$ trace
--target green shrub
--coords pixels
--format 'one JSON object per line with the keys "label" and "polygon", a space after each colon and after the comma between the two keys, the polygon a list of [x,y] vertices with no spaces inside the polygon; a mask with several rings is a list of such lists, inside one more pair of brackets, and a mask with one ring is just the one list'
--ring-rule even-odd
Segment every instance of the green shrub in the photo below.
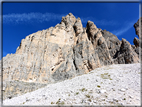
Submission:
{"label": "green shrub", "polygon": [[83,88],[79,90],[83,92],[88,90],[84,88]]}
{"label": "green shrub", "polygon": [[90,95],[88,94],[84,96],[88,97],[86,98],[90,98]]}
{"label": "green shrub", "polygon": [[56,104],[59,104],[59,101],[57,101]]}
{"label": "green shrub", "polygon": [[90,98],[87,100],[91,102],[91,99]]}
{"label": "green shrub", "polygon": [[80,92],[76,92],[76,95],[80,94],[78,93]]}
{"label": "green shrub", "polygon": [[96,86],[99,88],[102,86],[98,85]]}
{"label": "green shrub", "polygon": [[105,74],[101,74],[101,78],[106,79],[108,79],[113,80],[109,77],[111,76],[107,74],[109,73],[103,73]]}

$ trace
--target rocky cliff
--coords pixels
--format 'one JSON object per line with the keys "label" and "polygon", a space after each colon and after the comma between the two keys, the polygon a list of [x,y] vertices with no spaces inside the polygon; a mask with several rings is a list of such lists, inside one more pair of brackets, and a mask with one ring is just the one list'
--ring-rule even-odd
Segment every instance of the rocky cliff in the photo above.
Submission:
{"label": "rocky cliff", "polygon": [[140,56],[141,56],[140,58],[142,61],[142,54],[140,54],[142,51],[141,49],[142,45],[142,41],[141,43],[142,37],[141,39],[142,35],[142,31],[141,33],[142,29],[142,16],[134,25],[135,30],[137,35],[138,35],[139,39],[135,37],[133,41],[134,45],[135,45],[134,48],[135,52]]}
{"label": "rocky cliff", "polygon": [[142,27],[142,17],[140,17],[140,18],[134,25],[134,26],[136,33],[140,39],[142,36],[142,32],[141,34],[142,29],[141,25]]}
{"label": "rocky cliff", "polygon": [[86,73],[99,67],[114,64],[122,64],[139,63],[139,51],[137,47],[139,48],[138,40],[136,37],[134,40],[135,45],[131,45],[126,39],[119,40],[116,36],[108,31],[100,29],[91,21],[87,22],[86,28],[84,29],[80,18],[76,18],[71,12],[68,15],[62,18],[61,22],[54,27],[50,27],[49,29],[43,30],[29,35],[21,41],[20,45],[17,49],[15,54],[9,54],[3,58],[3,78],[4,82],[8,81],[12,81],[31,82],[44,84],[57,82],[77,76]]}

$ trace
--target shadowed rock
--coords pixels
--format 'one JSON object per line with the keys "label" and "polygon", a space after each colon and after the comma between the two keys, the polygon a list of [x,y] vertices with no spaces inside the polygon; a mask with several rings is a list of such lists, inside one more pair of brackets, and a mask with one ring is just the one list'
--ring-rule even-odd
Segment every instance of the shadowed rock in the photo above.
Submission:
{"label": "shadowed rock", "polygon": [[[142,16],[134,25],[135,31],[139,38],[141,38],[142,34],[140,31],[142,31]],[[140,35],[140,33],[141,33],[141,34]]]}
{"label": "shadowed rock", "polygon": [[[133,41],[133,42],[135,46],[133,46],[136,53],[140,56],[140,53],[142,53],[142,51],[141,47],[142,49],[142,44],[141,39],[142,35],[141,31],[142,33],[142,17],[134,24],[135,32],[136,30],[136,35],[138,35],[139,39],[135,37]],[[142,54],[141,55],[141,61],[142,59]]]}

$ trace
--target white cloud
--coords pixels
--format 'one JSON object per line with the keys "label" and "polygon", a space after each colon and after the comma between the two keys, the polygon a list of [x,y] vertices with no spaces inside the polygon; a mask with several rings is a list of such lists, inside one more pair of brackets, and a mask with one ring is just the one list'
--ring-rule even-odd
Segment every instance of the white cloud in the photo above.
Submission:
{"label": "white cloud", "polygon": [[[14,24],[27,23],[36,23],[34,22],[40,23],[45,22],[58,20],[61,21],[62,17],[62,16],[66,16],[68,14],[62,14],[46,13],[42,14],[44,13],[27,13],[19,14],[11,13],[13,14],[9,14],[3,15],[3,24],[12,24],[10,23]],[[114,26],[112,25],[117,25],[119,24],[114,21],[100,20],[98,20],[92,17],[80,17],[82,21],[82,23],[85,23],[86,24],[88,20],[94,21],[93,22],[97,25],[109,25]]]}
{"label": "white cloud", "polygon": [[11,13],[13,14],[9,14],[3,15],[3,22],[4,24],[9,23],[7,24],[11,23],[15,23],[16,24],[26,22],[36,22],[34,21],[39,22],[49,21],[56,20],[61,20],[62,16],[65,16],[63,14],[59,14],[49,13],[43,13],[45,14],[39,13],[27,13],[19,14]]}
{"label": "white cloud", "polygon": [[124,25],[126,26],[121,26],[123,27],[117,30],[111,31],[111,32],[117,36],[120,36],[126,32],[131,28],[132,28],[134,24],[136,21],[136,20],[133,21],[127,22],[126,21]]}

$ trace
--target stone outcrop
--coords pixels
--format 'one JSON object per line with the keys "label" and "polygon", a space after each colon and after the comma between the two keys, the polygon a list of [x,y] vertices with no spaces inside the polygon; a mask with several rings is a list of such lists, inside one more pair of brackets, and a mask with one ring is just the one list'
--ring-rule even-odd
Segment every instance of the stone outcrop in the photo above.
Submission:
{"label": "stone outcrop", "polygon": [[136,63],[139,62],[139,58],[138,55],[133,49],[129,42],[122,38],[122,42],[120,48],[121,49],[117,52],[116,56],[116,60],[115,58],[116,62],[121,63],[128,64],[132,63]]}
{"label": "stone outcrop", "polygon": [[[130,43],[124,39],[120,41],[116,36],[109,32],[105,30],[100,29],[91,21],[87,22],[86,28],[84,29],[80,18],[76,18],[71,12],[68,15],[62,18],[61,22],[54,27],[50,27],[49,29],[43,30],[29,35],[21,41],[20,45],[17,49],[15,54],[9,54],[3,58],[3,81],[17,81],[39,83],[43,84],[52,83],[60,81],[74,77],[82,74],[87,73],[92,70],[99,67],[114,64],[122,64],[135,63],[139,63],[138,52],[134,49],[135,47],[130,45]],[[136,46],[139,47],[137,39],[135,41]]]}
{"label": "stone outcrop", "polygon": [[136,35],[138,35],[139,39],[135,37],[133,41],[134,45],[133,47],[135,51],[139,56],[142,61],[142,54],[140,54],[142,51],[141,47],[142,49],[142,42],[141,41],[142,37],[141,39],[142,35],[142,17],[134,24],[135,32],[136,30]]}
{"label": "stone outcrop", "polygon": [[142,17],[140,17],[140,18],[134,25],[135,30],[136,32],[136,36],[137,34],[140,39],[142,37],[142,33],[139,31],[142,31],[142,26],[141,28],[142,24]]}

